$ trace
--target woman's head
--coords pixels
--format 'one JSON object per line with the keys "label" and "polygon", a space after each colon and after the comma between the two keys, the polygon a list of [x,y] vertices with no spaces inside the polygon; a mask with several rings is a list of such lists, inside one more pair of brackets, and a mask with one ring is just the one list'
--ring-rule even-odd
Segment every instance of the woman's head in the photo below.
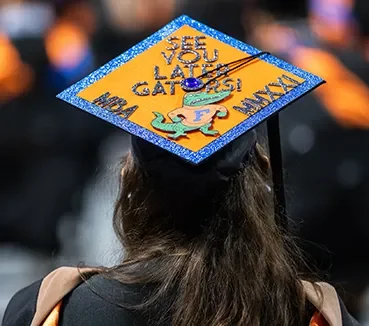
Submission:
{"label": "woman's head", "polygon": [[238,144],[226,148],[204,164],[198,166],[194,166],[177,158],[173,155],[144,142],[134,138],[132,151],[126,156],[123,162],[121,178],[121,189],[116,208],[115,225],[121,227],[117,234],[124,235],[124,244],[129,253],[131,245],[131,232],[135,235],[133,241],[143,242],[147,237],[151,238],[159,233],[160,237],[173,233],[180,237],[189,241],[195,237],[200,236],[213,222],[220,213],[226,221],[233,221],[237,218],[243,223],[247,223],[246,215],[254,214],[271,217],[272,195],[269,184],[269,160],[263,152],[262,147],[256,143],[255,134],[241,138]]}
{"label": "woman's head", "polygon": [[[237,160],[240,164],[233,174],[226,173],[225,163],[219,164],[222,157],[231,157],[230,153],[223,153],[204,170],[193,170],[177,166],[167,157],[162,159],[160,163],[142,159],[135,148],[128,154],[123,163],[120,194],[115,209],[114,228],[126,251],[126,260],[118,275],[122,282],[141,282],[158,284],[158,290],[147,304],[170,294],[172,325],[259,325],[273,321],[275,325],[291,325],[301,317],[302,298],[297,279],[297,271],[291,253],[292,247],[277,227],[273,214],[273,196],[269,184],[269,161],[258,144],[253,140],[246,151],[243,141],[242,160],[233,157],[233,169]],[[168,166],[177,170],[168,172]],[[220,177],[218,166],[222,166]],[[233,154],[238,150],[233,147]]]}

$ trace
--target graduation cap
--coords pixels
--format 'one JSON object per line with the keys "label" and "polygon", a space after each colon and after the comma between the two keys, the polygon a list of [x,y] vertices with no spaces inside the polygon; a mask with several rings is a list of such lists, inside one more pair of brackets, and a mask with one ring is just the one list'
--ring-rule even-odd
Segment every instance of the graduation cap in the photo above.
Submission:
{"label": "graduation cap", "polygon": [[[268,120],[268,134],[275,194],[277,198],[276,213],[281,217],[285,217],[282,165],[279,130],[278,112],[299,98],[324,82],[321,78],[300,69],[271,55],[206,26],[186,16],[181,16],[154,34],[61,93],[58,97],[134,135],[139,144],[150,143],[181,158],[186,166],[203,166],[225,148],[237,142],[243,146],[241,153],[246,154],[243,135],[248,134],[260,123]],[[279,222],[284,225],[285,220]],[[170,162],[161,162],[165,165]]]}

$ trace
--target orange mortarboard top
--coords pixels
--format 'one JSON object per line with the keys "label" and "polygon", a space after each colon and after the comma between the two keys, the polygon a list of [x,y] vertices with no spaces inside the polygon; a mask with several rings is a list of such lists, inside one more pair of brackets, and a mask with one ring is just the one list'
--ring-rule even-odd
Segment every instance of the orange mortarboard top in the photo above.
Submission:
{"label": "orange mortarboard top", "polygon": [[288,105],[324,82],[321,78],[300,69],[265,52],[261,52],[253,47],[206,26],[186,16],[181,16],[154,34],[59,94],[59,98],[104,120],[126,131],[173,153],[194,164],[198,164],[240,136],[277,113]]}

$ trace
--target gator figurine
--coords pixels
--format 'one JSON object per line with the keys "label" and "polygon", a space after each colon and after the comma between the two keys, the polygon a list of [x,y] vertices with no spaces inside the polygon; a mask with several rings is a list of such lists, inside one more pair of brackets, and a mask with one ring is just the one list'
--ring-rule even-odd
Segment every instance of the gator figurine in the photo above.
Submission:
{"label": "gator figurine", "polygon": [[226,116],[228,112],[225,106],[214,104],[224,99],[230,95],[232,91],[221,91],[221,92],[210,94],[205,92],[191,93],[187,93],[184,97],[183,102],[183,106],[168,113],[169,118],[173,121],[169,123],[164,122],[165,118],[161,112],[153,112],[156,117],[152,120],[151,125],[156,129],[166,132],[174,132],[168,135],[168,137],[175,140],[182,136],[187,137],[188,132],[196,130],[200,130],[205,135],[209,135],[213,136],[219,133],[217,130],[210,130],[215,115],[216,116],[222,118]]}

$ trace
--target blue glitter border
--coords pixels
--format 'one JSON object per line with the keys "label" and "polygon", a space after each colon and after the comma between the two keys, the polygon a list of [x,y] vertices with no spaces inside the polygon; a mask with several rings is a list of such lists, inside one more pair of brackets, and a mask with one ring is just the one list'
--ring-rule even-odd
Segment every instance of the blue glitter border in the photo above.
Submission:
{"label": "blue glitter border", "polygon": [[253,47],[209,27],[185,15],[183,15],[173,21],[149,37],[95,71],[82,80],[57,95],[57,97],[126,131],[142,138],[175,154],[195,164],[198,164],[226,145],[246,132],[250,130],[267,119],[308,92],[325,82],[321,78],[305,71],[271,55],[265,56],[263,60],[293,74],[305,79],[305,82],[267,106],[232,129],[219,137],[198,151],[194,152],[132,122],[122,118],[87,101],[77,96],[79,93],[124,64],[163,40],[170,35],[185,25],[189,26],[205,34],[251,55],[261,52],[261,51]]}

